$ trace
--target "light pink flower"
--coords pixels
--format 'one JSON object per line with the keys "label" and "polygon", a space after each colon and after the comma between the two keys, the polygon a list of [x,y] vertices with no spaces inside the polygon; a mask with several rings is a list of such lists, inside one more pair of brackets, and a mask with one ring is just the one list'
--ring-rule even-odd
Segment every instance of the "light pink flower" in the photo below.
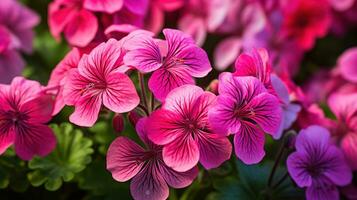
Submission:
{"label": "light pink flower", "polygon": [[143,118],[137,123],[136,128],[139,136],[145,145],[145,149],[140,146],[133,141],[125,137],[118,137],[110,146],[107,155],[107,169],[111,172],[114,179],[120,182],[124,182],[131,179],[130,189],[132,195],[135,200],[164,200],[168,198],[169,194],[169,186],[175,188],[181,188],[186,187],[191,184],[198,174],[198,168],[195,167],[185,172],[178,172],[167,166],[164,162],[162,156],[163,147],[154,144],[147,139],[147,132],[150,128],[146,122],[146,118]]}
{"label": "light pink flower", "polygon": [[212,131],[207,116],[208,110],[215,102],[216,96],[210,92],[206,92],[194,85],[185,85],[171,91],[167,96],[163,105],[160,109],[153,112],[148,119],[149,128],[148,129],[148,136],[150,140],[159,145],[163,145],[163,160],[167,165],[177,171],[181,172],[186,171],[194,166],[199,162],[207,169],[209,169],[217,167],[230,158],[232,148],[230,142],[225,136],[221,136]]}
{"label": "light pink flower", "polygon": [[291,154],[290,154],[287,160],[287,165],[289,174],[299,187],[304,188],[306,187],[306,200],[339,200],[339,195],[337,186],[347,186],[352,180],[352,172],[344,158],[343,153],[335,146],[331,144],[329,131],[321,126],[311,126],[302,130],[301,130],[297,137],[295,145],[297,151]]}
{"label": "light pink flower", "polygon": [[144,73],[153,72],[149,81],[149,88],[154,94],[156,98],[162,101],[171,90],[185,84],[193,84],[194,80],[193,77],[204,77],[212,70],[206,52],[202,49],[196,46],[192,38],[180,31],[169,29],[164,29],[163,31],[166,41],[157,41],[150,37],[143,36],[136,44],[132,45],[131,50],[124,56],[124,64],[136,67],[140,72]]}
{"label": "light pink flower", "polygon": [[74,69],[70,70],[67,80],[64,86],[63,96],[66,104],[75,106],[75,111],[70,117],[71,122],[81,126],[92,126],[97,120],[102,104],[107,108],[117,113],[121,113],[130,111],[136,107],[139,103],[139,98],[135,89],[135,86],[127,75],[121,72],[120,66],[122,62],[122,53],[121,46],[118,41],[112,39],[107,42],[101,44],[91,51],[90,55],[83,55],[78,64],[78,69]]}
{"label": "light pink flower", "polygon": [[210,109],[208,114],[210,123],[215,131],[223,135],[235,134],[234,140],[236,156],[242,160],[245,164],[252,164],[260,162],[263,158],[265,154],[264,150],[265,132],[274,136],[277,132],[281,123],[282,111],[277,97],[267,92],[266,88],[264,86],[257,78],[248,76],[242,77],[234,77],[231,73],[225,72],[219,76],[219,95],[217,99],[217,104]]}
{"label": "light pink flower", "polygon": [[339,68],[341,75],[347,80],[353,83],[357,83],[357,47],[356,47],[346,50],[339,58],[337,64]]}
{"label": "light pink flower", "polygon": [[53,150],[56,144],[56,139],[51,129],[47,126],[45,124],[51,120],[51,115],[53,108],[53,101],[51,95],[46,95],[42,92],[42,88],[39,82],[27,80],[21,77],[15,77],[10,85],[0,85],[0,155],[11,145],[14,144],[16,153],[22,160],[30,160],[34,155],[45,156]]}
{"label": "light pink flower", "polygon": [[337,141],[341,147],[350,165],[353,170],[357,170],[357,160],[356,156],[357,152],[357,93],[351,94],[342,94],[336,93],[331,95],[328,99],[328,104],[330,108],[335,115],[337,119],[337,126],[333,132],[333,136],[337,138]]}

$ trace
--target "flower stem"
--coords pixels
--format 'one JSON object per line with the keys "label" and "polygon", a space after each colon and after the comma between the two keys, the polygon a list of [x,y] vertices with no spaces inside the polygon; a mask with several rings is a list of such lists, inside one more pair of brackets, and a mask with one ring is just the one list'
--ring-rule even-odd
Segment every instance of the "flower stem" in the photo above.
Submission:
{"label": "flower stem", "polygon": [[285,148],[285,141],[284,138],[281,145],[280,145],[278,153],[273,166],[269,176],[268,183],[268,188],[272,188],[271,187],[275,173],[277,169],[284,152]]}
{"label": "flower stem", "polygon": [[278,187],[279,185],[285,181],[288,176],[289,178],[289,173],[287,172],[283,175],[285,176],[282,176],[276,184],[272,187],[273,189]]}
{"label": "flower stem", "polygon": [[146,107],[146,110],[148,110],[148,107],[147,98],[145,84],[144,75],[138,71],[138,76],[141,92],[141,94],[144,106]]}
{"label": "flower stem", "polygon": [[151,93],[151,111],[152,113],[155,109],[155,98],[152,92]]}

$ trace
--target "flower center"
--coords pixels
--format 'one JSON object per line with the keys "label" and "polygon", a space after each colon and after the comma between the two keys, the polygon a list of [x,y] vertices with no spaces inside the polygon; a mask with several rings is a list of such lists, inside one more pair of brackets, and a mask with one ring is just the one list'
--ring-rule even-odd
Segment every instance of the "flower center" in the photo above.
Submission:
{"label": "flower center", "polygon": [[81,91],[81,95],[83,95],[87,92],[95,89],[98,90],[104,90],[106,88],[106,84],[104,83],[99,82],[95,83],[88,83]]}

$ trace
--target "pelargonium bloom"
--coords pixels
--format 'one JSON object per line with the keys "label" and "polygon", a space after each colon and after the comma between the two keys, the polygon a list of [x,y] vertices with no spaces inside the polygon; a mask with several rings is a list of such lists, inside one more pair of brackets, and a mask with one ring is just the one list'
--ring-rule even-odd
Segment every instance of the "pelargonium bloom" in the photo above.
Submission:
{"label": "pelargonium bloom", "polygon": [[192,85],[184,85],[173,90],[168,94],[162,107],[151,114],[148,120],[149,127],[148,132],[149,139],[156,144],[163,145],[163,160],[167,165],[177,171],[186,171],[194,166],[199,162],[207,169],[209,169],[217,167],[230,158],[232,148],[228,138],[219,135],[213,132],[209,123],[207,114],[210,107],[215,103],[216,97],[213,93],[203,91],[200,87]]}
{"label": "pelargonium bloom", "polygon": [[130,186],[131,194],[135,200],[164,200],[168,198],[169,194],[169,189],[168,185],[174,188],[182,188],[191,184],[198,174],[198,168],[195,167],[185,172],[178,172],[167,166],[164,162],[162,156],[162,146],[154,145],[147,137],[147,130],[151,129],[147,125],[147,119],[143,118],[137,123],[136,127],[138,135],[144,143],[146,148],[143,148],[130,139],[121,136],[114,140],[110,146],[107,155],[107,169],[111,172],[114,179],[120,182],[124,182],[132,179]]}
{"label": "pelargonium bloom", "polygon": [[335,129],[334,127],[333,136],[336,137],[342,150],[344,153],[346,158],[350,165],[353,170],[357,170],[357,156],[356,158],[357,152],[357,93],[349,94],[342,94],[336,93],[331,95],[328,99],[328,104],[330,108],[335,115],[337,119],[337,123]]}
{"label": "pelargonium bloom", "polygon": [[143,36],[140,41],[138,41],[124,57],[124,64],[136,67],[140,72],[144,73],[153,72],[148,84],[150,89],[158,100],[164,100],[167,94],[173,89],[186,84],[193,84],[194,80],[193,77],[204,77],[212,70],[206,52],[195,44],[191,37],[183,33],[183,32],[171,29],[164,29],[163,31],[166,41],[157,41],[150,37]]}
{"label": "pelargonium bloom", "polygon": [[71,122],[81,126],[92,126],[97,120],[102,104],[107,108],[117,113],[127,112],[135,108],[139,103],[139,98],[134,85],[128,76],[121,71],[120,66],[122,63],[122,52],[120,43],[113,39],[101,44],[92,50],[89,55],[83,55],[79,62],[78,67],[70,70],[67,80],[64,86],[63,96],[66,104],[75,106],[75,111],[70,117]]}
{"label": "pelargonium bloom", "polygon": [[335,200],[339,199],[339,195],[337,186],[344,186],[349,184],[352,180],[352,175],[351,170],[344,158],[344,156],[340,149],[331,144],[329,131],[321,126],[314,125],[300,131],[296,139],[295,148],[296,146],[296,152],[290,154],[287,160],[287,165],[289,174],[299,187],[306,187],[306,198],[309,200],[323,200],[328,199]]}
{"label": "pelargonium bloom", "polygon": [[38,82],[27,80],[21,77],[15,77],[10,85],[0,85],[0,155],[11,145],[14,144],[16,153],[22,160],[30,160],[34,155],[45,156],[53,150],[56,144],[56,139],[51,129],[47,126],[45,124],[51,120],[51,115],[53,108],[53,100],[51,95],[43,94],[42,87]]}
{"label": "pelargonium bloom", "polygon": [[225,72],[219,76],[219,82],[218,89],[219,93],[216,104],[210,109],[208,114],[209,120],[214,130],[223,135],[235,134],[234,140],[236,156],[242,160],[245,164],[252,164],[260,162],[263,158],[265,154],[264,149],[265,136],[264,132],[273,135],[277,133],[282,119],[282,111],[277,97],[269,93],[262,83],[257,78],[248,76],[240,77],[233,76],[231,73]]}
{"label": "pelargonium bloom", "polygon": [[355,47],[347,50],[339,57],[338,62],[338,66],[340,70],[341,75],[347,80],[352,82],[353,83],[357,83],[357,47]]}

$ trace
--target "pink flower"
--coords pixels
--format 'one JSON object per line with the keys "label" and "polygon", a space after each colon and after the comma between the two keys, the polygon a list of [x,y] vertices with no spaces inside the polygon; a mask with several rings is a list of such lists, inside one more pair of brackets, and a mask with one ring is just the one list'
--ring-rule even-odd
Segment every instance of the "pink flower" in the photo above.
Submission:
{"label": "pink flower", "polygon": [[70,70],[67,80],[64,86],[63,96],[66,104],[75,106],[75,111],[70,117],[71,122],[81,126],[92,126],[97,120],[102,104],[107,108],[117,113],[127,112],[135,108],[139,103],[139,99],[134,85],[130,79],[126,74],[122,73],[119,67],[122,62],[122,57],[121,46],[118,41],[112,39],[105,43],[101,44],[91,51],[89,55],[83,55],[78,65],[78,70],[77,68]]}
{"label": "pink flower", "polygon": [[179,31],[171,29],[164,29],[163,32],[166,39],[165,41],[158,41],[151,38],[143,36],[140,41],[139,41],[131,47],[131,51],[126,54],[124,58],[124,64],[136,67],[139,71],[144,73],[153,72],[148,84],[150,89],[154,94],[156,98],[162,101],[171,90],[185,84],[193,84],[194,80],[193,77],[204,77],[212,70],[206,52],[202,49],[196,46],[192,38]]}
{"label": "pink flower", "polygon": [[288,40],[292,40],[296,42],[301,48],[306,49],[311,49],[314,44],[316,39],[322,37],[326,35],[329,29],[331,22],[329,6],[327,0],[298,0],[293,2],[286,0],[283,4],[283,18],[284,20],[282,29],[284,35]]}
{"label": "pink flower", "polygon": [[38,82],[27,80],[21,77],[15,77],[10,85],[0,85],[0,155],[11,145],[14,144],[16,153],[22,160],[30,160],[34,155],[45,156],[51,152],[55,147],[56,143],[56,139],[51,129],[44,124],[51,120],[51,115],[53,108],[53,103],[52,96],[43,94],[41,85]]}
{"label": "pink flower", "polygon": [[357,47],[355,47],[347,50],[339,57],[338,62],[337,64],[340,70],[341,75],[347,80],[353,83],[357,83]]}
{"label": "pink flower", "polygon": [[357,93],[349,94],[343,94],[335,93],[330,96],[328,100],[328,104],[330,108],[335,115],[337,119],[337,126],[333,132],[347,159],[350,165],[353,170],[357,170],[357,160],[356,156],[357,152]]}
{"label": "pink flower", "polygon": [[339,199],[339,195],[337,186],[344,186],[349,184],[352,180],[352,175],[351,170],[344,159],[343,153],[336,146],[331,145],[330,136],[328,130],[320,126],[311,126],[306,129],[301,130],[297,137],[295,146],[297,151],[289,155],[287,162],[288,172],[299,187],[307,187],[306,196],[307,200],[323,200],[327,199],[335,200]]}
{"label": "pink flower", "polygon": [[120,182],[124,182],[132,179],[130,186],[131,194],[135,200],[164,200],[168,198],[169,194],[169,190],[168,185],[174,188],[182,188],[191,184],[198,174],[198,168],[195,167],[185,172],[176,172],[165,164],[162,157],[163,148],[150,142],[147,137],[147,131],[151,128],[147,126],[146,119],[142,118],[138,123],[136,127],[138,133],[146,148],[145,149],[126,137],[118,137],[110,146],[107,155],[107,169],[111,172],[114,179]]}
{"label": "pink flower", "polygon": [[234,140],[236,156],[247,164],[254,164],[260,162],[263,158],[265,154],[264,150],[265,132],[266,132],[274,136],[277,132],[281,123],[282,113],[278,99],[267,91],[261,82],[256,78],[247,76],[241,77],[234,77],[231,73],[225,72],[219,76],[219,95],[217,99],[217,104],[210,109],[208,114],[210,122],[214,130],[223,135],[231,134],[235,134]]}
{"label": "pink flower", "polygon": [[199,162],[207,169],[209,169],[217,167],[230,158],[232,148],[228,139],[219,135],[212,131],[209,123],[207,114],[209,109],[215,102],[216,96],[210,92],[206,92],[194,85],[184,85],[173,90],[168,94],[163,105],[160,109],[153,112],[148,119],[148,136],[150,140],[159,145],[163,145],[163,160],[167,165],[177,171],[182,172],[192,168]]}
{"label": "pink flower", "polygon": [[0,83],[10,83],[15,76],[20,75],[25,64],[19,52],[20,51],[27,53],[31,53],[32,49],[32,42],[34,34],[32,28],[39,23],[40,19],[36,13],[20,4],[15,0],[2,0],[0,6]]}

